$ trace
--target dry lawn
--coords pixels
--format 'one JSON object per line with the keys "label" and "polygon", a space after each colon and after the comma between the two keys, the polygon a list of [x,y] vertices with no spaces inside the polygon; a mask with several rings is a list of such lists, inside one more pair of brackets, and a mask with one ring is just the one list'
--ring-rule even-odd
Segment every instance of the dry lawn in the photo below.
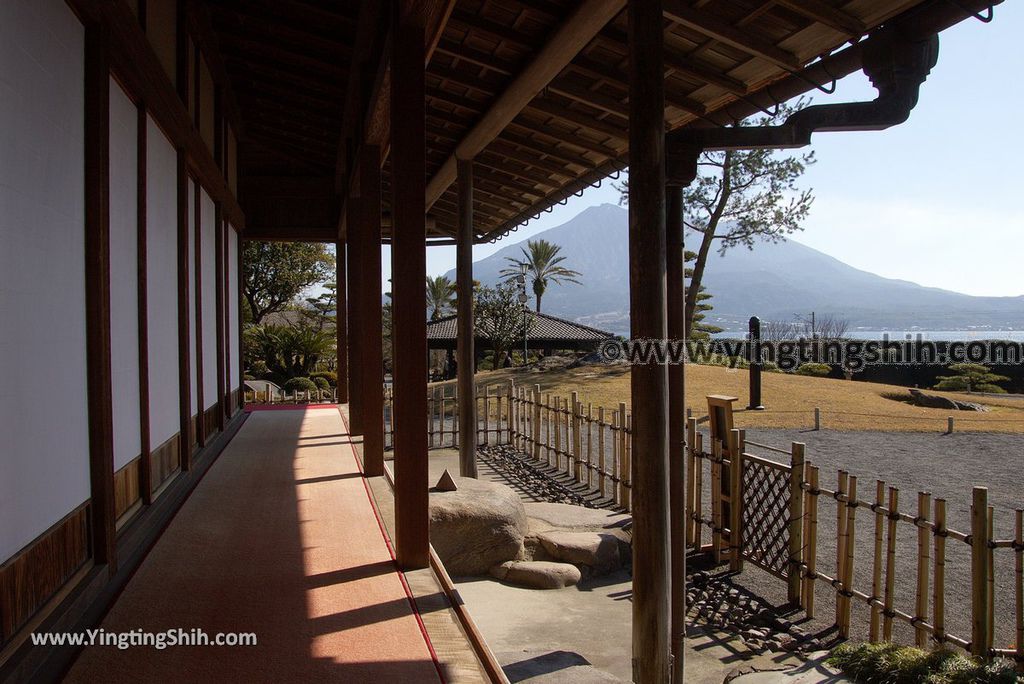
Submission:
{"label": "dry lawn", "polygon": [[[877,430],[919,432],[945,431],[947,416],[955,417],[955,431],[980,431],[1024,434],[1024,398],[979,396],[959,393],[936,393],[989,406],[990,412],[963,412],[924,408],[886,398],[884,394],[909,395],[907,388],[891,385],[801,376],[782,373],[763,373],[762,378],[762,398],[766,411],[745,411],[748,394],[748,372],[716,366],[689,365],[686,376],[687,404],[697,417],[706,415],[705,397],[711,393],[737,396],[735,421],[738,428],[812,428],[814,407],[820,408],[822,427],[837,430]],[[628,366],[587,366],[578,368],[546,371],[508,369],[479,373],[476,382],[486,384],[504,382],[511,376],[517,385],[540,385],[542,392],[549,392],[554,396],[569,397],[572,391],[578,391],[582,402],[612,408],[630,400],[630,382]]]}

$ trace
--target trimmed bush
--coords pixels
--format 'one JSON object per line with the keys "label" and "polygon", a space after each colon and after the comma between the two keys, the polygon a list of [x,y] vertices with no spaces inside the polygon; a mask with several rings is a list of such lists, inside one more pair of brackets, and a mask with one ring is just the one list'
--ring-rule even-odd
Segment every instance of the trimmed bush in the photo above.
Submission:
{"label": "trimmed bush", "polygon": [[795,374],[816,377],[826,377],[831,373],[831,369],[828,364],[811,362],[800,365]]}
{"label": "trimmed bush", "polygon": [[337,386],[337,376],[336,372],[324,371],[313,372],[309,377],[315,382],[322,378],[327,383],[328,387],[323,389],[333,388]]}
{"label": "trimmed bush", "polygon": [[316,384],[313,381],[306,377],[297,377],[287,380],[282,386],[282,390],[290,394],[296,391],[303,392],[314,392],[318,389]]}
{"label": "trimmed bush", "polygon": [[318,376],[312,377],[312,379],[317,388],[324,391],[330,392],[331,387],[328,382],[324,377]]}
{"label": "trimmed bush", "polygon": [[946,649],[939,649],[929,652],[917,648],[889,643],[879,644],[860,644],[846,643],[834,649],[827,660],[830,665],[838,668],[858,682],[869,684],[1014,684],[1018,681],[1012,662],[1004,659],[998,659],[987,664],[969,656]]}
{"label": "trimmed bush", "polygon": [[253,375],[249,374],[245,374],[243,377],[243,380],[248,381],[255,381],[256,379]]}

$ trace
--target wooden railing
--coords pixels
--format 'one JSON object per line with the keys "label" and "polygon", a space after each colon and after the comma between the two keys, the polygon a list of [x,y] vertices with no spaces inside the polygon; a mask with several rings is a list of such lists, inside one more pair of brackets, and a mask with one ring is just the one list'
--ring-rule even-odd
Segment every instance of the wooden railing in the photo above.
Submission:
{"label": "wooden railing", "polygon": [[[510,401],[512,385],[510,381],[476,386],[477,418],[477,445],[508,444],[511,439],[511,414]],[[452,382],[431,384],[428,388],[428,412],[426,424],[429,448],[458,448],[459,423],[457,386]],[[384,385],[384,398],[385,449],[392,449],[393,423],[393,391],[391,385]]]}
{"label": "wooden railing", "polygon": [[313,403],[337,403],[337,391],[335,387],[328,390],[295,391],[290,393],[283,391],[259,391],[245,390],[244,395],[246,404],[290,404]]}

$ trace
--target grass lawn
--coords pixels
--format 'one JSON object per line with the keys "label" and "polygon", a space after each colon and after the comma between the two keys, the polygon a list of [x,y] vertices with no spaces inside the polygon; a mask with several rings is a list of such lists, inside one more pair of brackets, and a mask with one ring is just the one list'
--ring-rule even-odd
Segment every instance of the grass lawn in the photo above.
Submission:
{"label": "grass lawn", "polygon": [[[989,406],[990,412],[967,412],[924,408],[886,398],[884,394],[892,393],[910,396],[907,388],[891,385],[801,376],[782,373],[763,373],[762,378],[762,400],[767,409],[763,411],[746,411],[748,392],[748,372],[717,366],[689,365],[687,369],[687,404],[698,417],[706,415],[706,395],[721,394],[740,397],[736,404],[736,427],[796,428],[813,427],[813,408],[821,408],[822,428],[841,430],[873,430],[926,432],[945,431],[947,416],[954,415],[956,431],[1024,433],[1024,399],[980,396],[957,393],[934,393]],[[542,392],[551,392],[553,396],[569,397],[572,391],[578,391],[582,402],[612,408],[630,400],[630,375],[627,366],[586,366],[581,368],[543,371],[508,369],[478,373],[476,382],[485,384],[506,382],[511,376],[517,385],[540,385]]]}

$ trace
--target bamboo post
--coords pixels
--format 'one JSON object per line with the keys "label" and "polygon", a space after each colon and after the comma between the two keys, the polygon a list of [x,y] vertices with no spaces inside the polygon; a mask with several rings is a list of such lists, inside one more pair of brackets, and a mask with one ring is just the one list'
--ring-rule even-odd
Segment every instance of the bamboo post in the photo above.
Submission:
{"label": "bamboo post", "polygon": [[551,406],[551,393],[545,393],[544,406],[544,423],[545,435],[544,442],[545,460],[549,466],[551,463],[551,439],[552,435]]}
{"label": "bamboo post", "polygon": [[612,442],[612,499],[617,504],[621,504],[621,493],[622,489],[621,484],[620,457],[619,447],[621,443],[619,436],[619,412],[613,409],[612,414],[611,436]]}
{"label": "bamboo post", "polygon": [[807,552],[805,561],[807,570],[804,580],[803,600],[805,613],[810,620],[814,617],[814,603],[816,584],[817,532],[818,518],[819,470],[817,466],[807,465],[809,488],[808,492],[807,531]]}
{"label": "bamboo post", "polygon": [[538,461],[541,459],[541,429],[542,425],[541,414],[541,389],[539,384],[535,384],[533,391],[532,400],[532,413],[533,423],[532,427],[533,443],[533,458]]}
{"label": "bamboo post", "polygon": [[712,442],[713,463],[712,468],[712,546],[714,560],[716,564],[721,563],[721,548],[722,544],[721,531],[723,524],[721,512],[721,475],[722,441],[717,439]]}
{"label": "bamboo post", "polygon": [[621,435],[622,444],[621,449],[623,456],[622,472],[623,494],[623,507],[629,512],[632,508],[631,504],[632,492],[632,450],[631,427],[631,418],[626,411],[625,403],[620,403],[620,411],[623,417],[622,422],[623,429]]}
{"label": "bamboo post", "polygon": [[428,397],[428,404],[427,408],[429,419],[428,444],[430,448],[435,447],[435,432],[434,428],[435,422],[435,415],[436,388],[432,388]]}
{"label": "bamboo post", "polygon": [[696,421],[688,415],[687,420],[686,453],[686,494],[685,507],[686,529],[686,546],[693,546],[694,532],[693,528],[695,523],[693,519],[694,509],[694,488],[696,459],[694,446],[696,429]]}
{"label": "bamboo post", "polygon": [[934,502],[934,572],[932,613],[933,617],[932,621],[935,639],[941,647],[945,642],[944,615],[945,549],[946,535],[946,500],[937,497]]}
{"label": "bamboo post", "polygon": [[554,442],[555,464],[556,470],[561,470],[562,446],[562,401],[561,397],[556,396],[554,400]]}
{"label": "bamboo post", "polygon": [[856,537],[857,477],[850,474],[848,481],[848,500],[845,508],[847,517],[846,528],[847,539],[846,544],[846,558],[844,564],[842,622],[840,626],[840,638],[848,638],[851,624],[852,592],[854,572]]}
{"label": "bamboo post", "polygon": [[995,612],[994,599],[995,595],[994,578],[994,548],[991,543],[994,539],[994,507],[989,505],[987,515],[987,544],[988,556],[987,560],[988,574],[987,582],[988,586],[987,596],[988,602],[987,650],[991,650],[993,646],[995,631]]}
{"label": "bamboo post", "polygon": [[989,588],[988,577],[989,573],[988,564],[989,559],[988,538],[988,490],[984,487],[974,487],[972,494],[971,521],[972,573],[972,628],[971,651],[973,655],[987,659],[989,639],[988,627],[989,623],[988,614],[989,605],[988,592]]}
{"label": "bamboo post", "polygon": [[[926,622],[928,615],[929,587],[930,543],[929,537],[931,529],[929,518],[931,506],[931,494],[926,492],[919,492],[917,521],[918,551],[915,612],[915,622]],[[929,631],[919,624],[915,624],[915,643],[920,648],[925,648],[928,644]]]}
{"label": "bamboo post", "polygon": [[729,551],[730,571],[739,573],[742,569],[741,550],[741,529],[742,519],[740,507],[742,479],[742,448],[743,440],[740,430],[734,428],[729,435],[729,453],[730,457],[729,476]]}
{"label": "bamboo post", "polygon": [[834,587],[835,595],[835,624],[842,635],[842,621],[844,598],[843,593],[846,589],[843,583],[845,579],[845,569],[847,554],[847,518],[845,506],[849,476],[848,471],[840,470],[838,474],[838,482],[836,492],[836,526],[837,536],[835,574],[836,583]]}
{"label": "bamboo post", "polygon": [[874,545],[871,592],[872,600],[870,607],[869,642],[874,643],[879,641],[880,613],[879,606],[875,602],[880,596],[883,553],[883,544],[884,518],[883,508],[885,503],[885,482],[877,479],[874,515]]}
{"label": "bamboo post", "polygon": [[1015,514],[1015,583],[1016,587],[1015,594],[1016,629],[1016,657],[1018,672],[1024,672],[1024,509],[1016,509]]}
{"label": "bamboo post", "polygon": [[883,640],[887,642],[892,640],[894,590],[895,585],[896,526],[898,519],[898,510],[899,490],[891,485],[888,489],[888,506],[886,564],[885,576],[883,620]]}
{"label": "bamboo post", "polygon": [[577,482],[581,482],[583,472],[582,467],[582,437],[581,432],[582,404],[578,398],[578,392],[572,392],[572,427],[573,439],[572,448],[574,460],[574,477]]}
{"label": "bamboo post", "polygon": [[588,490],[593,488],[592,444],[593,436],[592,426],[593,424],[593,407],[592,403],[588,402],[586,418],[586,443],[587,443],[585,455],[587,470],[587,484]]}
{"label": "bamboo post", "polygon": [[491,388],[489,385],[485,387],[484,398],[484,405],[483,418],[484,416],[483,441],[484,444],[490,444],[491,408],[491,397],[492,395]]}
{"label": "bamboo post", "polygon": [[563,424],[563,434],[564,436],[563,449],[565,456],[565,473],[572,477],[575,454],[572,454],[573,438],[571,427],[572,427],[571,414],[573,410],[570,406],[570,400],[568,399],[563,402],[562,412],[560,418]]}
{"label": "bamboo post", "polygon": [[[694,459],[696,467],[694,473],[694,504],[693,506],[696,516],[703,516],[702,498],[703,494],[703,458],[699,457]],[[699,552],[702,547],[703,523],[695,519],[694,524],[694,549]],[[695,451],[699,454],[703,453],[703,433],[698,432],[695,436]]]}
{"label": "bamboo post", "polygon": [[791,445],[790,475],[789,532],[788,601],[794,605],[799,605],[801,601],[801,583],[803,543],[803,485],[805,466],[805,444],[794,441]]}
{"label": "bamboo post", "polygon": [[605,421],[604,406],[598,407],[598,466],[599,490],[603,499],[606,495],[606,465],[605,442]]}

